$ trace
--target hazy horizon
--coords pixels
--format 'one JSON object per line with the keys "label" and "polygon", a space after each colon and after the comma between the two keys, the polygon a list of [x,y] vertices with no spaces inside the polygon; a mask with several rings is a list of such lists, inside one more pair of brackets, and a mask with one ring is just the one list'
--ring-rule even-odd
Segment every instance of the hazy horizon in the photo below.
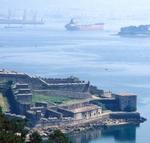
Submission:
{"label": "hazy horizon", "polygon": [[7,0],[0,0],[0,12],[3,13],[8,11],[8,9],[14,11],[20,11],[25,9],[27,10],[31,10],[36,11],[40,13],[47,13],[47,11],[51,12],[55,10],[56,11],[63,11],[61,10],[67,11],[71,9],[73,9],[77,12],[82,9],[82,12],[87,13],[97,12],[100,14],[105,15],[111,17],[111,15],[114,17],[133,15],[139,17],[137,16],[141,17],[142,14],[144,18],[146,14],[147,15],[150,15],[149,7],[150,3],[150,1],[146,0],[110,0],[112,1],[96,0],[91,1],[89,0],[54,0],[56,1],[50,0],[11,0],[13,1]]}
{"label": "hazy horizon", "polygon": [[150,24],[150,11],[149,9],[150,1],[146,0],[113,0],[109,1],[99,0],[92,0],[94,1],[88,0],[54,0],[56,1],[50,0],[11,0],[13,1],[7,0],[0,0],[0,17],[7,17],[8,15],[8,11],[11,11],[11,15],[15,17],[22,16],[24,11],[26,10],[27,17],[32,18],[33,15],[37,14],[37,18],[43,18],[46,22],[46,24],[53,25],[57,27],[61,26],[63,29],[63,25],[67,23],[70,19],[71,18],[78,18],[80,23],[81,22],[91,23],[96,22],[104,22],[106,26],[105,25],[106,29],[116,29],[117,31],[123,26],[133,25],[146,24]]}

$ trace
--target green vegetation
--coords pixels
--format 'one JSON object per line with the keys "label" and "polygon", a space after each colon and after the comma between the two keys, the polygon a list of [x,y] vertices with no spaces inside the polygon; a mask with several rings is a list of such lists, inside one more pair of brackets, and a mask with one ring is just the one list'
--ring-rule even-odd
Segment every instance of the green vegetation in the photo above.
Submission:
{"label": "green vegetation", "polygon": [[71,143],[68,138],[69,137],[67,137],[59,130],[55,130],[54,133],[49,136],[48,143]]}
{"label": "green vegetation", "polygon": [[5,112],[9,111],[9,106],[6,96],[5,98],[1,92],[0,94],[0,105],[2,108],[3,112]]}
{"label": "green vegetation", "polygon": [[52,96],[42,95],[35,94],[37,95],[33,95],[32,100],[33,103],[41,101],[40,102],[54,103],[57,104],[61,104],[72,99],[68,98],[68,97]]}
{"label": "green vegetation", "polygon": [[30,142],[33,143],[42,143],[42,138],[39,134],[38,132],[33,132],[30,136]]}
{"label": "green vegetation", "polygon": [[2,108],[0,106],[0,142],[3,143],[23,143],[25,142],[25,138],[27,131],[24,129],[25,125],[25,121],[20,119],[12,119],[10,120],[4,116],[2,112]]}
{"label": "green vegetation", "polygon": [[[26,140],[26,136],[28,133],[29,132],[25,129],[26,121],[24,120],[15,118],[13,119],[9,119],[2,113],[2,109],[0,106],[0,143],[26,143],[25,140]],[[48,141],[43,141],[41,136],[40,136],[38,132],[33,132],[30,136],[30,141],[27,143],[71,143],[67,137],[59,130],[55,130],[54,133],[50,135]]]}
{"label": "green vegetation", "polygon": [[48,140],[42,140],[42,138],[38,132],[33,132],[30,136],[30,143],[71,143],[69,140],[69,138],[59,130],[55,130],[51,135],[50,134]]}

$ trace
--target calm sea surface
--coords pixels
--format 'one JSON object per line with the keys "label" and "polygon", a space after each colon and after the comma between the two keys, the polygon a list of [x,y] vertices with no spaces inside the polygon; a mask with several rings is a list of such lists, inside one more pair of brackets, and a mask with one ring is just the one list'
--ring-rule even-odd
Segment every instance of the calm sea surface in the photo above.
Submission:
{"label": "calm sea surface", "polygon": [[115,33],[111,31],[97,32],[69,32],[62,28],[56,30],[45,27],[37,28],[39,27],[25,27],[22,29],[8,29],[0,28],[0,68],[25,72],[32,75],[37,75],[47,77],[67,77],[73,75],[85,80],[89,80],[92,84],[96,85],[101,89],[108,91],[110,90],[114,92],[132,92],[138,94],[138,110],[149,120],[138,127],[131,126],[116,128],[105,130],[94,130],[78,135],[72,136],[72,140],[76,143],[145,143],[149,141],[150,120],[150,38],[142,38],[120,37],[111,34]]}

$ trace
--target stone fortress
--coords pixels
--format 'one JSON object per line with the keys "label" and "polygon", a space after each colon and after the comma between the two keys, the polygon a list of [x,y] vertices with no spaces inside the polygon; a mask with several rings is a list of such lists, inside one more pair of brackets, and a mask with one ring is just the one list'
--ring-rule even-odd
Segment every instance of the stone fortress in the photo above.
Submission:
{"label": "stone fortress", "polygon": [[[137,96],[134,94],[125,93],[119,94],[114,94],[110,92],[105,92],[92,85],[88,82],[82,81],[77,78],[73,77],[66,78],[62,79],[54,78],[49,78],[33,77],[27,74],[13,71],[0,70],[0,90],[8,99],[10,106],[10,112],[6,114],[12,116],[12,115],[16,116],[21,115],[26,117],[31,123],[33,127],[37,123],[43,124],[43,119],[46,125],[51,125],[65,123],[66,121],[71,122],[78,122],[78,123],[87,121],[88,122],[99,119],[105,114],[109,115],[109,117],[118,118],[139,118],[140,116],[138,112],[136,112],[137,108]],[[36,99],[38,96],[45,95],[41,97],[47,98],[51,97],[60,98],[66,98],[70,100],[70,102],[62,103],[58,104],[54,102],[44,102],[39,99],[39,101],[33,102],[33,95],[36,94]]]}
{"label": "stone fortress", "polygon": [[20,84],[16,83],[13,87],[15,97],[17,101],[27,103],[32,101],[32,92],[28,85],[29,84]]}

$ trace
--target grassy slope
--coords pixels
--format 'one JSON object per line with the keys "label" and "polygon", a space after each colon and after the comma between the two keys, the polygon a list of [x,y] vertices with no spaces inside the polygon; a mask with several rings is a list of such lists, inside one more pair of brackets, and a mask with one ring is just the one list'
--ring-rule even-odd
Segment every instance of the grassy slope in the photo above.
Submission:
{"label": "grassy slope", "polygon": [[4,112],[9,111],[9,106],[7,100],[8,99],[1,94],[3,93],[0,93],[0,105],[2,108]]}
{"label": "grassy slope", "polygon": [[36,94],[37,95],[33,95],[32,100],[33,103],[38,102],[42,102],[53,103],[60,104],[70,100],[72,99],[65,97],[52,96],[48,96],[44,95]]}

